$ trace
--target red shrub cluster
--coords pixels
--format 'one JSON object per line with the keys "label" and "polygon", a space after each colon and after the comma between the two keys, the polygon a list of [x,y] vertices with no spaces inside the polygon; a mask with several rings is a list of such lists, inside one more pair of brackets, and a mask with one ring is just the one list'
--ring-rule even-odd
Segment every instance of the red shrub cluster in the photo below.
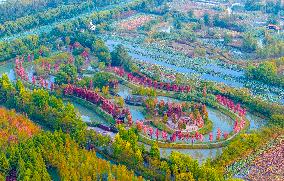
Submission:
{"label": "red shrub cluster", "polygon": [[142,85],[145,86],[152,87],[156,89],[160,89],[169,91],[180,92],[190,92],[191,88],[190,86],[186,85],[180,85],[167,83],[163,82],[159,82],[147,77],[144,75],[135,75],[131,73],[127,73],[123,68],[113,67],[111,67],[107,68],[111,71],[115,72],[118,75],[122,77],[127,75],[128,80],[136,84]]}
{"label": "red shrub cluster", "polygon": [[125,119],[123,118],[130,114],[129,110],[124,108],[122,109],[120,109],[118,105],[115,104],[109,100],[97,93],[91,90],[85,88],[77,87],[73,85],[68,84],[64,90],[64,93],[68,95],[74,95],[87,100],[88,101],[97,105],[101,106],[102,109],[113,116],[116,119]]}
{"label": "red shrub cluster", "polygon": [[219,103],[224,106],[228,108],[234,112],[240,114],[238,115],[242,117],[246,115],[246,109],[241,107],[240,104],[236,104],[231,100],[225,97],[220,95],[216,95],[216,98]]}

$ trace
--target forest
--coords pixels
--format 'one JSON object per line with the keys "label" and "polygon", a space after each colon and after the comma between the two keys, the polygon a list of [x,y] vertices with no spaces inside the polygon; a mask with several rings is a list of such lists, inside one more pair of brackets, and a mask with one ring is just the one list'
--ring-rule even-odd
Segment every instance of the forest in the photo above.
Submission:
{"label": "forest", "polygon": [[227,180],[231,181],[248,180],[283,180],[282,155],[284,132],[284,86],[283,68],[284,32],[284,4],[280,1],[245,0],[241,2],[236,0],[181,0],[95,0],[91,1],[65,0],[12,0],[0,2],[0,181],[29,180],[140,180],[175,180],[179,181],[210,180]]}

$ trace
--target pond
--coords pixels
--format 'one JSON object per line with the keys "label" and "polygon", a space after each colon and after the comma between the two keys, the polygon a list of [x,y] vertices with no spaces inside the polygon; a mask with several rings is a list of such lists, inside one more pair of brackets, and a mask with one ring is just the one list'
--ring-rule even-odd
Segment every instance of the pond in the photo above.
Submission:
{"label": "pond", "polygon": [[[0,66],[0,76],[4,75],[2,74],[7,74],[10,80],[15,81],[16,78],[14,68],[14,61],[6,61],[8,62],[1,63]],[[33,73],[34,71],[33,66],[28,66],[26,69],[26,71],[30,80],[32,79]]]}
{"label": "pond", "polygon": [[[161,148],[160,150],[163,157],[166,157],[170,155],[171,151],[178,151],[189,155],[194,158],[199,160],[199,162],[203,161],[208,158],[213,158],[217,155],[221,153],[222,149],[175,149]],[[227,116],[212,108],[207,108],[209,117],[213,122],[213,132],[215,136],[218,128],[219,128],[223,131],[231,132],[233,127],[234,120]],[[100,123],[107,124],[105,120],[94,112],[94,111],[89,109],[84,106],[72,101],[72,103],[82,116],[83,121],[88,122],[96,121]],[[250,128],[251,130],[260,128],[262,126],[267,122],[263,119],[259,117],[249,113],[248,112],[247,117],[251,122]],[[127,105],[130,110],[132,116],[134,121],[141,120],[145,119],[143,112],[143,108],[138,106],[129,106]],[[6,72],[11,80],[15,80],[15,77],[13,69],[13,62],[8,62],[0,66],[0,75]],[[131,90],[126,86],[120,85],[119,87],[118,94],[124,98],[131,94]],[[180,102],[179,100],[162,96],[158,96],[158,99],[167,101],[176,102]],[[31,78],[33,70],[32,66],[26,68],[30,78]],[[104,134],[106,132],[103,130],[96,130],[100,128],[89,127],[89,129],[93,129]],[[54,77],[50,76],[50,82],[54,82]],[[205,135],[205,140],[209,140],[208,135]],[[116,135],[114,134],[109,135],[113,138]]]}
{"label": "pond", "polygon": [[201,163],[205,161],[209,158],[212,159],[216,158],[216,156],[220,155],[222,152],[222,148],[206,149],[176,149],[164,148],[160,148],[160,153],[163,158],[168,158],[170,155],[172,151],[177,151],[184,154],[189,155],[194,159],[198,160],[200,164]]}
{"label": "pond", "polygon": [[247,112],[246,117],[250,122],[250,126],[249,130],[255,130],[260,128],[267,124],[268,120],[264,118],[262,118],[253,114],[249,112]]}
{"label": "pond", "polygon": [[57,168],[53,167],[49,167],[48,169],[47,167],[47,170],[50,176],[53,181],[60,181],[60,178],[59,173]]}
{"label": "pond", "polygon": [[[212,159],[216,158],[216,156],[220,155],[222,152],[222,148],[204,149],[180,149],[164,148],[160,148],[160,154],[162,158],[169,158],[169,157],[173,151],[179,152],[183,154],[189,155],[192,158],[198,160],[198,161],[200,164],[205,161],[209,158]],[[144,145],[146,150],[150,151],[150,146],[145,144]],[[142,142],[141,144],[143,144]]]}
{"label": "pond", "polygon": [[103,155],[97,152],[96,153],[97,158],[98,158],[108,161],[112,164],[115,164],[116,166],[116,162],[115,162],[111,160],[110,160]]}
{"label": "pond", "polygon": [[81,117],[84,122],[93,122],[107,124],[105,120],[100,116],[92,110],[89,109],[84,106],[73,101],[64,101],[64,103],[65,103],[69,102],[73,104],[76,110],[80,113]]}
{"label": "pond", "polygon": [[0,66],[0,76],[4,75],[2,74],[7,74],[10,80],[14,80],[16,79],[14,69],[13,70],[14,66],[14,63],[11,61],[7,61],[9,62],[1,63]]}
{"label": "pond", "polygon": [[[233,129],[234,120],[232,119],[228,116],[213,108],[209,107],[207,107],[208,114],[210,119],[213,123],[213,129],[212,131],[214,136],[217,132],[218,127],[219,128],[223,131],[227,132],[231,132]],[[266,124],[267,122],[266,120],[249,112],[247,112],[247,118],[250,122],[250,128],[251,130],[259,128]],[[131,106],[127,105],[130,109],[131,113],[133,113],[133,119],[136,118],[140,120],[145,118],[144,117],[142,111],[144,109],[138,106]],[[118,90],[118,95],[123,96],[121,97],[125,98],[130,95],[131,95],[131,89],[126,86],[120,84]],[[159,101],[161,100],[173,102],[181,102],[180,100],[168,97],[162,96],[156,96]],[[208,135],[204,137],[208,140],[209,140]]]}
{"label": "pond", "polygon": [[126,107],[128,107],[132,116],[133,121],[136,122],[138,120],[145,120],[145,117],[143,113],[142,114],[143,110],[143,107],[139,106],[134,106],[126,105]]}
{"label": "pond", "polygon": [[[180,149],[164,148],[160,148],[161,156],[166,158],[170,155],[172,151],[178,151],[185,154],[189,155],[193,158],[198,160],[200,163],[205,160],[209,158],[214,158],[222,152],[222,148],[206,149]],[[212,128],[213,135],[217,135],[217,129],[219,128],[224,132],[229,132],[233,131],[233,128],[234,120],[232,119],[228,116],[213,108],[207,107],[208,115],[210,119],[213,123],[213,130]],[[250,130],[256,129],[261,127],[262,126],[266,123],[265,120],[257,116],[250,113],[247,113],[247,119],[251,122],[250,126]],[[128,106],[133,117],[133,120],[136,121],[136,119],[144,119],[143,113],[142,112],[142,108],[138,106]],[[119,95],[125,98],[126,97],[131,94],[131,90],[127,87],[123,85],[119,85],[118,94]],[[157,99],[160,100],[175,102],[180,102],[182,101],[172,98],[170,98],[162,96],[157,96]],[[205,141],[209,141],[209,135],[208,134],[203,136]],[[150,149],[148,144],[144,146],[149,149]]]}
{"label": "pond", "polygon": [[227,68],[220,64],[221,62],[217,60],[208,59],[200,58],[190,58],[184,55],[174,51],[160,49],[153,45],[153,47],[148,46],[146,47],[140,46],[137,44],[127,41],[122,40],[118,38],[110,37],[105,38],[107,46],[112,50],[116,45],[121,44],[128,49],[129,55],[138,60],[146,62],[163,66],[174,70],[180,73],[188,73],[186,74],[194,73],[198,73],[202,75],[204,71],[205,72],[211,74],[214,76],[217,76],[212,73],[219,73],[225,76],[240,77],[244,76],[244,72],[241,70],[234,70],[230,68]]}
{"label": "pond", "polygon": [[[234,120],[232,119],[228,116],[213,108],[209,107],[207,107],[208,114],[209,118],[213,123],[213,130],[212,128],[213,135],[216,135],[217,133],[218,128],[219,128],[224,132],[229,132],[233,131],[233,128]],[[158,96],[158,100],[161,100],[175,102],[181,102],[181,101],[176,99],[160,96]],[[205,140],[204,138],[205,141],[209,141],[209,136],[208,134],[204,136]],[[254,116],[250,114],[252,120],[258,118],[257,116]]]}
{"label": "pond", "polygon": [[[7,74],[9,79],[12,81],[15,81],[16,79],[14,68],[14,62],[12,61],[7,61],[7,62],[0,64],[0,78],[3,74]],[[28,76],[30,83],[32,80],[32,78],[34,74],[34,70],[35,72],[33,65],[29,65],[31,64],[27,65],[25,69]],[[46,79],[48,84],[48,88],[52,87],[51,86],[51,83],[54,83],[55,79],[55,77],[51,75]]]}

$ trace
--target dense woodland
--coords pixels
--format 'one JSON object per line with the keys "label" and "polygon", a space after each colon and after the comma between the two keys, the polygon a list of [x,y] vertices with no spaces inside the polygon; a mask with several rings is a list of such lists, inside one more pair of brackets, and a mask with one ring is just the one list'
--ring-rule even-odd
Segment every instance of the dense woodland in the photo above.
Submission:
{"label": "dense woodland", "polygon": [[[1,94],[3,98],[2,101],[6,107],[15,109],[20,112],[24,112],[44,128],[51,130],[61,130],[66,133],[70,134],[72,138],[76,140],[80,145],[86,148],[91,148],[94,146],[98,146],[112,150],[109,154],[112,158],[118,162],[126,165],[130,168],[136,171],[147,178],[155,178],[159,180],[170,179],[173,173],[176,178],[203,178],[206,180],[213,177],[221,179],[222,177],[217,169],[215,169],[209,165],[205,165],[199,168],[197,161],[193,160],[189,157],[181,155],[177,153],[173,153],[173,159],[179,159],[173,162],[169,160],[169,162],[160,160],[160,154],[157,145],[154,144],[148,153],[143,146],[138,145],[138,138],[133,129],[127,131],[123,128],[120,129],[120,133],[116,137],[114,142],[108,146],[109,140],[96,134],[92,131],[87,131],[85,125],[74,111],[74,107],[69,104],[63,106],[62,100],[56,98],[50,95],[45,90],[37,90],[31,91],[25,89],[21,82],[18,81],[15,86],[10,82],[6,76],[3,76],[0,81]],[[190,172],[186,170],[178,172],[179,167],[186,168],[181,165],[188,164]],[[41,172],[40,177],[46,177],[46,172]],[[145,167],[145,162],[149,164],[149,167]],[[201,170],[208,169],[208,173]],[[160,174],[162,170],[166,175]],[[183,157],[187,158],[187,161],[182,158]],[[7,169],[5,173],[8,174]]]}
{"label": "dense woodland", "polygon": [[259,80],[274,85],[278,85],[283,86],[284,84],[284,80],[283,76],[279,75],[278,71],[278,67],[282,67],[283,65],[283,56],[282,58],[274,60],[270,60],[262,63],[257,66],[258,67],[253,66],[249,66],[247,70],[247,76],[253,79]]}
{"label": "dense woodland", "polygon": [[[6,42],[4,41],[0,42],[0,52],[1,56],[0,60],[2,61],[16,57],[16,55],[22,55],[28,53],[33,53],[36,58],[40,49],[43,53],[51,49],[56,48],[57,45],[51,42],[60,42],[61,38],[65,37],[66,35],[70,35],[67,43],[74,43],[76,40],[84,46],[91,47],[91,43],[94,41],[95,35],[88,32],[84,33],[80,33],[79,29],[88,27],[88,19],[92,19],[92,21],[99,24],[105,21],[109,21],[114,17],[118,15],[126,9],[132,8],[137,10],[140,6],[140,3],[134,3],[127,6],[123,7],[116,8],[112,10],[107,10],[99,12],[92,13],[88,18],[81,18],[75,19],[63,25],[60,24],[54,27],[49,33],[45,33],[38,35],[29,35],[23,38],[17,38],[12,41]],[[102,28],[107,25],[103,25]],[[77,36],[79,32],[80,36]],[[97,27],[98,31],[100,31]]]}
{"label": "dense woodland", "polygon": [[[63,11],[65,7],[65,9],[69,9],[73,6],[79,6],[82,2],[78,0],[63,0],[65,1],[59,0],[32,0],[22,1],[12,0],[10,1],[6,1],[6,3],[1,4],[0,7],[0,22],[2,23],[10,21],[14,21],[18,18],[30,15],[39,14],[43,12],[49,13],[49,16],[56,11]],[[93,1],[89,1],[89,6],[86,6],[86,9],[91,8],[88,10],[90,10],[95,6],[90,6],[95,4],[98,8],[99,7],[107,5],[118,2],[118,1],[113,0],[107,1],[95,0]],[[13,16],[9,15],[13,14]],[[58,10],[55,9],[57,8]]]}
{"label": "dense woodland", "polygon": [[[48,132],[42,132],[39,128],[32,124],[30,120],[19,115],[15,115],[15,113],[1,108],[1,126],[7,127],[7,130],[1,130],[1,135],[7,133],[7,138],[1,136],[1,140],[0,163],[0,179],[3,180],[5,175],[9,175],[10,179],[25,180],[50,180],[54,179],[49,174],[48,170],[52,169],[56,169],[56,173],[61,179],[68,180],[98,180],[102,179],[113,180],[142,180],[142,178],[134,177],[134,172],[128,171],[126,167],[122,165],[114,165],[107,161],[96,157],[95,151],[89,151],[80,147],[76,142],[71,139],[69,135],[59,132],[52,133]],[[16,125],[22,127],[17,127],[18,132],[12,131]],[[32,136],[34,137],[28,140],[26,139]],[[15,171],[18,175],[12,175]]]}

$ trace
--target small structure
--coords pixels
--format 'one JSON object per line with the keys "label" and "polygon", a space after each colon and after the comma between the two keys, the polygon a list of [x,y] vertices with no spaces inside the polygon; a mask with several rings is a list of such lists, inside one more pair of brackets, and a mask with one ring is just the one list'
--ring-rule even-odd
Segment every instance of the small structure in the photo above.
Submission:
{"label": "small structure", "polygon": [[102,129],[103,130],[115,133],[118,133],[118,131],[116,127],[112,126],[109,126],[111,127],[102,124],[98,124],[97,127]]}
{"label": "small structure", "polygon": [[278,26],[274,24],[270,24],[266,27],[269,29],[278,31],[282,29]]}
{"label": "small structure", "polygon": [[91,20],[89,24],[90,30],[95,31],[96,29],[96,27],[92,22]]}
{"label": "small structure", "polygon": [[186,125],[186,129],[181,131],[184,132],[190,132],[197,131],[198,130],[198,126],[194,125]]}
{"label": "small structure", "polygon": [[125,99],[125,103],[131,105],[138,106],[142,106],[144,102],[145,98],[142,96],[136,96],[132,95],[134,96],[127,96]]}
{"label": "small structure", "polygon": [[196,131],[198,130],[198,126],[196,126],[191,118],[186,116],[182,116],[181,118],[180,116],[179,122],[183,122],[185,124],[185,128],[181,131],[184,132],[191,132]]}
{"label": "small structure", "polygon": [[167,33],[171,33],[172,26],[163,26],[157,29],[159,30],[157,31]]}
{"label": "small structure", "polygon": [[179,121],[181,121],[187,124],[192,124],[193,122],[190,117],[185,116],[181,116],[183,117],[180,117]]}

